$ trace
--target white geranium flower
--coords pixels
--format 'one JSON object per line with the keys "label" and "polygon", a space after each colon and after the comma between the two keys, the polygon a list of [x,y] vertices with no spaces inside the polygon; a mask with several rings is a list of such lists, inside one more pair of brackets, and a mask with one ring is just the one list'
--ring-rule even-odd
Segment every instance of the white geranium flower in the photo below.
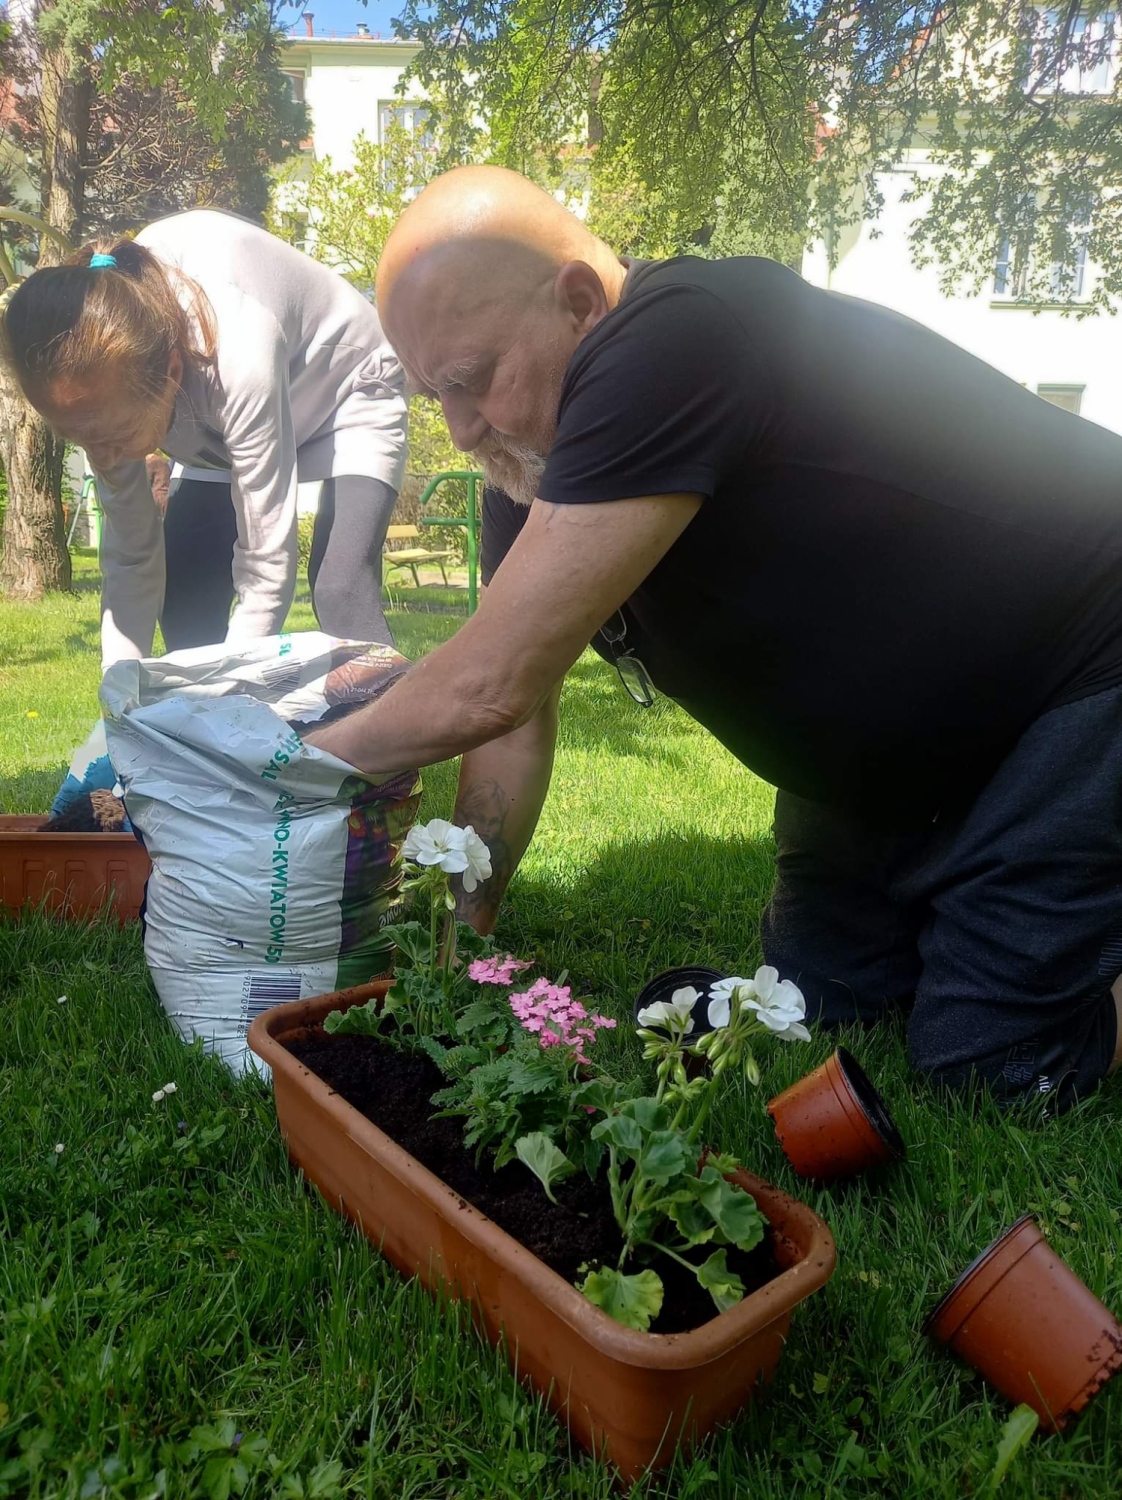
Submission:
{"label": "white geranium flower", "polygon": [[56,1155],[62,1155],[65,1149],[64,1143],[59,1142],[54,1145],[54,1151]]}
{"label": "white geranium flower", "polygon": [[165,1097],[165,1090],[161,1088],[155,1091],[151,1096],[153,1104],[159,1104]]}
{"label": "white geranium flower", "polygon": [[472,893],[479,883],[490,878],[492,874],[492,867],[488,847],[470,824],[459,831],[464,835],[463,850],[467,862],[462,875],[462,882],[465,892]]}
{"label": "white geranium flower", "polygon": [[463,873],[468,867],[468,857],[465,846],[465,830],[443,819],[433,819],[427,824],[414,824],[402,845],[402,857],[424,866],[439,866],[445,873],[454,874]]}
{"label": "white geranium flower", "polygon": [[707,1012],[709,1023],[714,1029],[722,1029],[730,1023],[731,1004],[734,994],[751,992],[752,982],[738,976],[734,976],[719,981],[710,987],[709,993],[710,999]]}
{"label": "white geranium flower", "polygon": [[779,979],[778,971],[770,966],[761,966],[752,980],[735,975],[711,986],[708,1013],[710,1024],[716,1028],[728,1026],[734,1002],[741,1010],[753,1010],[761,1023],[776,1035],[786,1040],[810,1040],[810,1033],[802,1023],[805,1016],[805,1000],[800,990],[792,982]]}
{"label": "white geranium flower", "polygon": [[770,966],[761,966],[750,985],[739,992],[741,1008],[753,1010],[762,1024],[777,1036],[785,1040],[810,1040],[810,1033],[802,1023],[806,1013],[805,997],[792,981],[779,979],[778,971]]}
{"label": "white geranium flower", "polygon": [[640,1027],[647,1028],[662,1026],[673,1023],[688,1034],[694,1030],[693,1008],[700,994],[692,985],[674,990],[669,1001],[658,1001],[639,1010],[637,1019]]}
{"label": "white geranium flower", "polygon": [[177,1092],[177,1086],[175,1082],[171,1082],[164,1085],[162,1091],[165,1096],[173,1094]]}
{"label": "white geranium flower", "polygon": [[68,995],[62,995],[57,998],[57,1004],[62,1005],[67,1004],[69,999]]}

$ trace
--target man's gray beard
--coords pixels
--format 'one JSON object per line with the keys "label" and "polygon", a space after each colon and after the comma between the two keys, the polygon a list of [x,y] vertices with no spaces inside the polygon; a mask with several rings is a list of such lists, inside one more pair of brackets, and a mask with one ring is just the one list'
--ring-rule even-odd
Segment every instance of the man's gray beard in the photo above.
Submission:
{"label": "man's gray beard", "polygon": [[535,498],[545,467],[545,458],[527,445],[515,443],[501,434],[492,432],[474,455],[481,463],[486,484],[504,491],[516,503],[529,507]]}

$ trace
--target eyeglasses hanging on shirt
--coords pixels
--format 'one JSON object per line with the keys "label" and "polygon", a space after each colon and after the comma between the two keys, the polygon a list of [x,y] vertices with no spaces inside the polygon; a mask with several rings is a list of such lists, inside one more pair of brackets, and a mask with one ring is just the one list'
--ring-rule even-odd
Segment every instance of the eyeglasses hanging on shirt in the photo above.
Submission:
{"label": "eyeglasses hanging on shirt", "polygon": [[617,610],[601,629],[599,633],[609,649],[621,683],[631,698],[642,707],[649,708],[654,704],[655,690],[644,665],[626,645],[627,626],[621,611]]}

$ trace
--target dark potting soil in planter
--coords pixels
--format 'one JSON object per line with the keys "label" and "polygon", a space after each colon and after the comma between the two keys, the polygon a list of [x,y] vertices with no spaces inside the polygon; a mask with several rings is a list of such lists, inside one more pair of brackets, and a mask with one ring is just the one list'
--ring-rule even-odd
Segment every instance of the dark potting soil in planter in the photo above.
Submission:
{"label": "dark potting soil in planter", "polygon": [[[462,1118],[431,1119],[431,1096],[446,1083],[436,1066],[426,1057],[400,1053],[369,1037],[334,1036],[318,1031],[286,1043],[290,1053],[456,1192],[568,1281],[575,1282],[583,1263],[615,1265],[622,1243],[612,1212],[607,1181],[592,1182],[582,1171],[554,1188],[558,1204],[549,1203],[537,1179],[518,1161],[495,1173],[485,1163],[478,1167],[462,1143]],[[679,1333],[699,1326],[717,1316],[713,1301],[692,1275],[667,1256],[655,1254],[651,1261],[665,1287],[663,1310],[651,1329],[659,1334]],[[748,1255],[728,1246],[726,1263],[739,1274],[749,1294],[780,1274],[769,1235],[761,1245]]]}

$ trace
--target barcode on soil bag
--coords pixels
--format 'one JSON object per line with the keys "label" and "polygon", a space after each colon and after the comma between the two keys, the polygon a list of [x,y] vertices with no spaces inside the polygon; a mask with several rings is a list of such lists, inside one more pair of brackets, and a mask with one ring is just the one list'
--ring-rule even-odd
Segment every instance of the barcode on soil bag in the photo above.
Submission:
{"label": "barcode on soil bag", "polygon": [[298,661],[282,661],[275,664],[261,667],[259,673],[262,686],[282,697],[299,687],[303,664]]}
{"label": "barcode on soil bag", "polygon": [[301,975],[268,975],[248,976],[243,997],[245,1002],[247,1020],[251,1021],[263,1012],[274,1006],[297,1000],[301,997]]}

